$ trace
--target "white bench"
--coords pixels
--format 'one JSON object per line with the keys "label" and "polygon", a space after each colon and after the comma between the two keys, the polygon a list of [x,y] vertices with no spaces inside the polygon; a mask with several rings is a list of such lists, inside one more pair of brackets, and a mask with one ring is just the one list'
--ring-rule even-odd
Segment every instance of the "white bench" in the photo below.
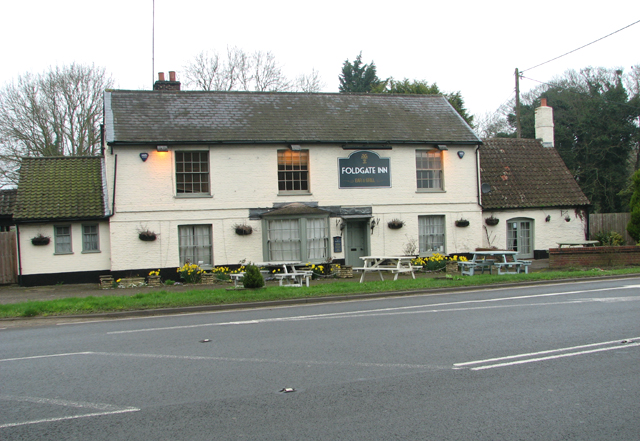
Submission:
{"label": "white bench", "polygon": [[[241,279],[245,276],[245,272],[237,272],[239,273],[235,273],[229,274],[229,277],[233,280],[234,284],[234,288],[242,288],[244,287],[242,283],[241,284]],[[260,273],[265,277],[270,274],[269,273],[269,272],[265,270],[260,270]]]}
{"label": "white bench", "polygon": [[410,273],[415,280],[415,270],[419,270],[423,266],[415,266],[411,264],[412,256],[364,256],[359,258],[363,260],[365,265],[361,267],[352,268],[353,271],[358,271],[362,272],[360,283],[364,281],[365,275],[369,272],[378,272],[381,280],[384,281],[383,272],[388,272],[394,275],[394,280],[397,280],[399,273]]}
{"label": "white bench", "polygon": [[529,261],[515,260],[517,261],[502,263],[497,263],[493,264],[498,268],[498,275],[513,274],[523,273],[528,274],[528,268],[533,262]]}
{"label": "white bench", "polygon": [[299,271],[297,270],[293,272],[281,273],[276,273],[271,275],[279,281],[279,285],[282,286],[300,287],[304,284],[309,288],[309,282],[313,274],[313,271]]}

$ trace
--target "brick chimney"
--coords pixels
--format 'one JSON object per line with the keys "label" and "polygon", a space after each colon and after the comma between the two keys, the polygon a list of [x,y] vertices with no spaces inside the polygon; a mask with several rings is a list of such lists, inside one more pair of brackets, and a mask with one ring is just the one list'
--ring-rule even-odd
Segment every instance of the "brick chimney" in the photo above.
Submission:
{"label": "brick chimney", "polygon": [[165,81],[165,75],[162,71],[158,73],[158,80],[154,84],[153,91],[180,91],[180,82],[176,80],[176,75],[175,71],[169,71],[169,81]]}
{"label": "brick chimney", "polygon": [[554,131],[553,112],[553,108],[547,106],[547,102],[546,98],[541,98],[541,106],[535,109],[535,135],[536,139],[540,139],[544,147],[554,147]]}

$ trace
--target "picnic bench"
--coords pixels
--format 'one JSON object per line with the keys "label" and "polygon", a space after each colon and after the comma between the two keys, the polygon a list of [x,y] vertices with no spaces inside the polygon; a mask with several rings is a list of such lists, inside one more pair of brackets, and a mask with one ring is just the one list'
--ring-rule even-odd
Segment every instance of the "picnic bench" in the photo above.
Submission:
{"label": "picnic bench", "polygon": [[466,275],[473,276],[478,269],[482,274],[488,269],[491,275],[493,267],[497,267],[497,275],[528,273],[528,269],[532,262],[527,260],[522,260],[516,259],[517,251],[497,250],[491,250],[487,251],[474,251],[472,260],[464,262],[457,262],[462,275]]}
{"label": "picnic bench", "polygon": [[394,280],[397,280],[400,273],[410,273],[413,279],[415,279],[415,270],[421,269],[423,267],[414,265],[411,262],[413,258],[412,256],[363,256],[359,258],[362,259],[364,264],[363,267],[355,267],[351,270],[362,272],[360,283],[363,283],[365,276],[368,272],[378,272],[381,280],[384,281],[383,272],[388,272],[394,275]]}
{"label": "picnic bench", "polygon": [[297,269],[295,265],[301,265],[301,262],[263,262],[258,264],[259,266],[272,267],[282,267],[283,271],[269,274],[274,278],[279,281],[279,286],[301,287],[303,284],[309,287],[309,282],[313,275],[313,271],[301,270]]}

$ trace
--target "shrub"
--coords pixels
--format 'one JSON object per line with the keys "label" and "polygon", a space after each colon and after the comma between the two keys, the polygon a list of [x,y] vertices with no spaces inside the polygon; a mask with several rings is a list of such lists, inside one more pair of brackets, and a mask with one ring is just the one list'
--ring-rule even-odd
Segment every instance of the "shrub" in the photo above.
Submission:
{"label": "shrub", "polygon": [[624,239],[622,235],[614,231],[608,232],[600,232],[596,233],[593,237],[594,239],[599,241],[602,246],[619,246],[624,244]]}
{"label": "shrub", "polygon": [[245,288],[262,288],[265,284],[264,279],[258,267],[254,265],[247,265],[246,268],[244,277],[242,279],[242,283]]}

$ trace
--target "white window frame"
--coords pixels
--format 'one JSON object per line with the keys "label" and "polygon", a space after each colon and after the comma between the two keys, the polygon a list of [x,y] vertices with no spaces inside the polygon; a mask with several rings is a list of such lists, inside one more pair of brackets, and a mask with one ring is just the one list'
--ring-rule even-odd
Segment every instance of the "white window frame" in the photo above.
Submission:
{"label": "white window frame", "polygon": [[444,178],[443,155],[442,151],[438,149],[417,149],[415,152],[416,166],[416,183],[418,192],[437,192],[444,191]]}
{"label": "white window frame", "polygon": [[[174,153],[174,163],[175,189],[177,197],[196,197],[209,196],[211,193],[211,163],[209,150],[176,150]],[[190,161],[184,161],[184,154],[198,155],[198,161],[194,161],[192,156]],[[192,180],[188,184],[185,179],[188,175]],[[197,164],[198,171],[193,171],[193,167]],[[206,155],[206,161],[202,161],[202,155]],[[191,170],[185,171],[188,165]],[[194,187],[197,187],[197,191],[194,191]],[[198,178],[196,183],[193,179]],[[183,160],[179,161],[180,156]],[[190,186],[189,190],[185,189]],[[202,168],[206,168],[205,172]]]}
{"label": "white window frame", "polygon": [[328,216],[306,216],[302,217],[268,217],[263,220],[263,257],[265,261],[274,262],[281,262],[322,263],[328,261],[331,255],[330,240],[330,232],[328,220]]}
{"label": "white window frame", "polygon": [[444,215],[422,215],[418,217],[419,233],[419,252],[420,256],[429,256],[437,253],[442,254],[446,254],[446,219]]}
{"label": "white window frame", "polygon": [[[54,225],[54,254],[59,255],[69,254],[73,254],[72,239],[72,228],[70,224],[65,225]],[[68,233],[66,232],[61,232],[60,229],[64,229],[68,229]]]}
{"label": "white window frame", "polygon": [[[99,224],[95,223],[88,224],[81,224],[82,232],[82,253],[100,253]],[[96,231],[87,233],[86,228],[95,228]],[[87,241],[88,238],[92,239],[95,238],[95,240]],[[96,244],[94,249],[93,244]]]}
{"label": "white window frame", "polygon": [[[309,150],[299,150],[279,149],[277,152],[277,172],[278,190],[279,194],[310,194],[310,176],[309,165],[310,159]],[[299,169],[293,169],[297,166]]]}
{"label": "white window frame", "polygon": [[191,225],[178,225],[179,251],[179,258],[180,266],[183,266],[188,261],[193,264],[198,264],[202,268],[208,269],[213,267],[213,245],[212,224],[195,224]]}

